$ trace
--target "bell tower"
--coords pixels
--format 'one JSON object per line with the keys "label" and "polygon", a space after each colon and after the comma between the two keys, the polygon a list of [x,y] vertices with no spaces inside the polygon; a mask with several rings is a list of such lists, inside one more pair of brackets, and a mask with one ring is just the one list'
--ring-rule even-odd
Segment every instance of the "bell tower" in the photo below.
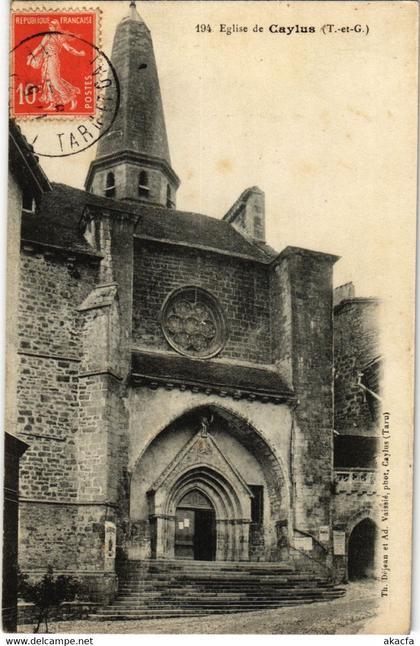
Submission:
{"label": "bell tower", "polygon": [[176,192],[181,182],[171,166],[170,156],[163,109],[158,75],[150,31],[138,12],[135,0],[131,0],[128,15],[118,24],[114,38],[111,59],[120,84],[120,105],[116,118],[111,125],[108,120],[112,118],[109,113],[104,112],[104,128],[110,127],[107,133],[99,140],[95,160],[91,163],[85,183],[86,191],[116,199],[144,202],[171,208],[175,208]]}

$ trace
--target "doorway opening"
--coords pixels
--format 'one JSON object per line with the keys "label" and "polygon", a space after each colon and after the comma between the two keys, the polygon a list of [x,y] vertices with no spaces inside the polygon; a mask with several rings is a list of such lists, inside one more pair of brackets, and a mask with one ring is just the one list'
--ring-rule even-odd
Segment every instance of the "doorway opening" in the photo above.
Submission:
{"label": "doorway opening", "polygon": [[210,561],[215,560],[216,548],[216,534],[215,511],[210,501],[199,490],[194,490],[186,494],[179,503],[176,510],[175,545],[175,558],[184,559]]}
{"label": "doorway opening", "polygon": [[358,580],[366,578],[373,578],[375,574],[375,545],[377,533],[377,529],[375,523],[367,517],[356,525],[350,535],[348,545],[348,576],[349,580]]}

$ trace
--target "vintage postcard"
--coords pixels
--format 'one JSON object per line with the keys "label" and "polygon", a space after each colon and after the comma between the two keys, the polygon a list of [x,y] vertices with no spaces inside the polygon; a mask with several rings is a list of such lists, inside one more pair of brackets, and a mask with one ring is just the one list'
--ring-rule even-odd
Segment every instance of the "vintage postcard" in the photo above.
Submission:
{"label": "vintage postcard", "polygon": [[14,0],[10,7],[8,271],[4,535],[3,550],[3,627],[5,632],[120,633],[408,634],[410,630],[412,497],[414,309],[418,83],[417,76],[418,4],[410,1],[254,1]]}

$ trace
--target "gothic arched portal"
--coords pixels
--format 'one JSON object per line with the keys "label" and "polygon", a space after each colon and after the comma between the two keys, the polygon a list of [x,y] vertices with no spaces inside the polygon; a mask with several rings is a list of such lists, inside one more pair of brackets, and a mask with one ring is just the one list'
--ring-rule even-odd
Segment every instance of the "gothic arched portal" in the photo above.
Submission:
{"label": "gothic arched portal", "polygon": [[[213,406],[200,406],[180,416],[154,438],[136,462],[132,480],[132,528],[135,541],[150,541],[150,557],[155,558],[193,558],[203,560],[280,560],[286,557],[288,534],[288,491],[280,461],[263,436],[244,419],[224,408]],[[151,474],[147,491],[148,522],[141,508],[141,490],[149,477],[147,473]],[[200,536],[206,532],[210,545],[207,551],[200,547]],[[160,462],[161,455],[173,455],[166,465]],[[242,445],[242,454],[235,453],[236,441]],[[194,498],[201,503],[194,507],[190,501]],[[220,432],[225,439],[219,447]],[[256,471],[249,470],[253,459]],[[164,470],[156,473],[156,463]],[[183,447],[179,442],[180,437],[185,437]],[[240,464],[248,466],[243,473]],[[237,462],[239,454],[244,462]],[[229,436],[235,440],[232,445]],[[136,548],[133,542],[133,555]]]}

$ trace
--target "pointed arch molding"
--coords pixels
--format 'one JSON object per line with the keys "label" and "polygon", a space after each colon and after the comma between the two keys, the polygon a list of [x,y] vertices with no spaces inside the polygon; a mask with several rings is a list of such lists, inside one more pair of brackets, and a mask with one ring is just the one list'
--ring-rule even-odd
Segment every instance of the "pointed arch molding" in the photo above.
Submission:
{"label": "pointed arch molding", "polygon": [[249,542],[249,527],[251,520],[251,503],[252,493],[239,473],[222,453],[214,439],[206,430],[201,430],[186,444],[162,473],[148,492],[149,512],[152,528],[152,554],[157,558],[174,558],[175,518],[176,508],[184,496],[192,491],[197,490],[208,498],[215,510],[217,543],[216,548],[216,560],[248,560]]}
{"label": "pointed arch molding", "polygon": [[346,540],[348,540],[352,532],[357,525],[362,521],[367,519],[374,523],[377,528],[378,526],[377,509],[372,505],[370,506],[365,506],[360,509],[349,517],[345,525]]}

